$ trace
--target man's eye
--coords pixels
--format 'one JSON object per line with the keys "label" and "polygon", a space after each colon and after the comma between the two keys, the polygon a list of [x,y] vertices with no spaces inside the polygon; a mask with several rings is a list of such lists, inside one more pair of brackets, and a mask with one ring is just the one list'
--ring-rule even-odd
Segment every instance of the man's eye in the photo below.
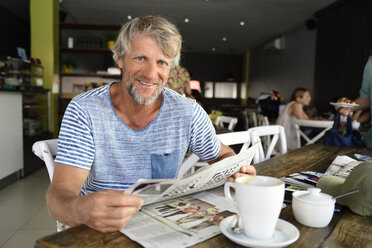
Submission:
{"label": "man's eye", "polygon": [[142,57],[137,57],[136,59],[139,61],[143,61],[145,59]]}
{"label": "man's eye", "polygon": [[160,61],[159,64],[163,66],[169,65],[166,63],[168,62],[163,61]]}

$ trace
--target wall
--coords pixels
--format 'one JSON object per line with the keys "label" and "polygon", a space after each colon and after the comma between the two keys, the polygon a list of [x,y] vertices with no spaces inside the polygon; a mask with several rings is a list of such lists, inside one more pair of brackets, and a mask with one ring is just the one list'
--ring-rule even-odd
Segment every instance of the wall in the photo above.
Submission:
{"label": "wall", "polygon": [[256,98],[263,92],[274,90],[278,91],[283,96],[285,100],[288,100],[294,88],[301,86],[307,88],[313,93],[315,50],[315,45],[316,31],[307,29],[304,22],[303,26],[292,32],[285,35],[285,49],[266,55],[262,47],[251,50],[250,55],[250,76],[248,84],[248,96],[251,97]]}
{"label": "wall", "polygon": [[[0,5],[0,32],[1,36],[0,43],[0,55],[18,57],[16,48],[17,46],[25,48],[26,50],[27,57],[30,57],[30,23],[15,14],[8,9]],[[24,4],[28,4],[28,2]]]}
{"label": "wall", "polygon": [[51,133],[52,131],[57,138],[58,122],[58,95],[55,89],[58,87],[59,64],[59,0],[39,0],[37,1],[31,1],[30,9],[31,29],[31,53],[32,57],[39,58],[44,66],[44,88],[51,90],[50,109],[50,119]]}
{"label": "wall", "polygon": [[244,58],[244,55],[234,54],[213,54],[191,53],[182,53],[181,64],[187,68],[192,75],[193,78],[202,82],[207,81],[226,81],[230,74],[232,74],[237,82],[242,82],[242,74]]}
{"label": "wall", "polygon": [[353,99],[358,97],[362,79],[363,69],[370,53],[369,46],[372,42],[372,0],[351,0],[349,1],[340,1],[317,13],[318,23],[318,28],[316,58],[315,79],[314,90],[317,97],[314,102],[315,106],[321,111],[327,111],[333,109],[328,103],[341,96],[345,96]]}

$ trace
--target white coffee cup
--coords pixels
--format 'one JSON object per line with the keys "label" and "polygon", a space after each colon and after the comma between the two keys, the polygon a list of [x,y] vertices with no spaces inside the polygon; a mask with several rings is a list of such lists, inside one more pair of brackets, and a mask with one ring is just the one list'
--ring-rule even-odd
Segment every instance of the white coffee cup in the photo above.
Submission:
{"label": "white coffee cup", "polygon": [[[244,176],[236,179],[235,182],[227,182],[224,187],[225,195],[228,202],[236,209],[240,216],[239,224],[246,236],[253,239],[261,240],[270,239],[273,235],[281,210],[284,198],[284,182],[281,180],[273,177],[263,176]],[[231,188],[235,189],[236,200],[235,201],[231,195]]]}

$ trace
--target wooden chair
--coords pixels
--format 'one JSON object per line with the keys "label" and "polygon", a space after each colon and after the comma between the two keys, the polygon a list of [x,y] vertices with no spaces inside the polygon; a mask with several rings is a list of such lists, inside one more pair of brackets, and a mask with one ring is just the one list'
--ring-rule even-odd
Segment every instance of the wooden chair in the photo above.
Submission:
{"label": "wooden chair", "polygon": [[[297,144],[297,148],[301,148],[301,137],[306,141],[305,145],[313,144],[314,143],[324,136],[325,132],[332,128],[333,124],[333,121],[329,121],[311,120],[302,120],[295,118],[293,120],[293,124],[296,130]],[[312,138],[309,138],[301,129],[301,127],[305,127],[312,128],[322,129],[322,131]]]}

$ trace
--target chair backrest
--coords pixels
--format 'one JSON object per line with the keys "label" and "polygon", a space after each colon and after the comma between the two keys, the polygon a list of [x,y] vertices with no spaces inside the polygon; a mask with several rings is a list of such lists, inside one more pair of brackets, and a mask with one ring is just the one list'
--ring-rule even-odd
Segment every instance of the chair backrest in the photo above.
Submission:
{"label": "chair backrest", "polygon": [[50,181],[52,181],[54,169],[54,157],[57,153],[58,139],[52,139],[48,140],[38,141],[33,144],[32,149],[33,153],[45,162],[46,167],[49,175]]}
{"label": "chair backrest", "polygon": [[[45,162],[45,163],[49,176],[51,182],[53,178],[54,168],[54,158],[57,152],[58,140],[59,139],[50,139],[48,140],[38,141],[33,144],[32,149],[33,153]],[[57,224],[57,232],[60,232],[70,227],[57,220],[56,222]]]}
{"label": "chair backrest", "polygon": [[[294,125],[296,132],[297,144],[297,148],[301,148],[301,137],[306,141],[306,145],[312,144],[319,140],[322,136],[324,136],[325,132],[332,128],[334,122],[332,121],[311,120],[302,120],[296,118],[292,119],[292,121],[293,126]],[[311,138],[306,135],[301,129],[301,127],[306,127],[310,128],[323,129],[317,135]]]}
{"label": "chair backrest", "polygon": [[257,117],[257,126],[266,126],[270,125],[269,122],[268,117],[260,114],[258,114]]}
{"label": "chair backrest", "polygon": [[219,126],[224,127],[224,123],[227,123],[228,125],[228,129],[232,131],[233,131],[238,121],[238,118],[234,117],[226,116],[220,115],[222,116],[218,116],[216,120],[216,126]]}
{"label": "chair backrest", "polygon": [[262,146],[261,142],[259,146],[259,150],[260,162],[269,159],[273,154],[275,150],[274,150],[278,142],[279,148],[279,153],[282,154],[287,153],[287,146],[285,132],[284,128],[280,125],[269,125],[267,126],[261,126],[250,128],[249,130],[252,134],[251,133],[252,138],[252,142],[257,142],[257,141],[267,137],[268,135],[270,138],[270,143],[269,143],[267,148],[266,149]]}
{"label": "chair backrest", "polygon": [[[253,144],[252,141],[251,131],[249,130],[245,130],[247,131],[241,131],[228,133],[218,134],[217,136],[219,139],[223,144],[228,146],[242,144],[242,146],[239,152],[245,151],[246,150]],[[193,168],[198,162],[199,161],[199,157],[195,154],[191,154],[190,156],[186,158],[182,164],[179,172],[178,175],[179,178],[183,176],[188,170]],[[260,162],[260,159],[258,151],[254,156],[253,161],[254,159],[254,163],[256,163]],[[256,139],[256,143],[260,141]],[[205,166],[207,163],[203,162]]]}
{"label": "chair backrest", "polygon": [[[258,114],[257,117],[257,126],[266,126],[270,125],[269,122],[268,117],[261,114]],[[271,136],[269,135],[264,137],[263,136],[261,143],[262,141],[263,149],[266,150],[267,150],[271,141]]]}
{"label": "chair backrest", "polygon": [[257,117],[257,116],[256,112],[251,111],[249,112],[248,113],[249,126],[251,127],[255,127],[258,126]]}

